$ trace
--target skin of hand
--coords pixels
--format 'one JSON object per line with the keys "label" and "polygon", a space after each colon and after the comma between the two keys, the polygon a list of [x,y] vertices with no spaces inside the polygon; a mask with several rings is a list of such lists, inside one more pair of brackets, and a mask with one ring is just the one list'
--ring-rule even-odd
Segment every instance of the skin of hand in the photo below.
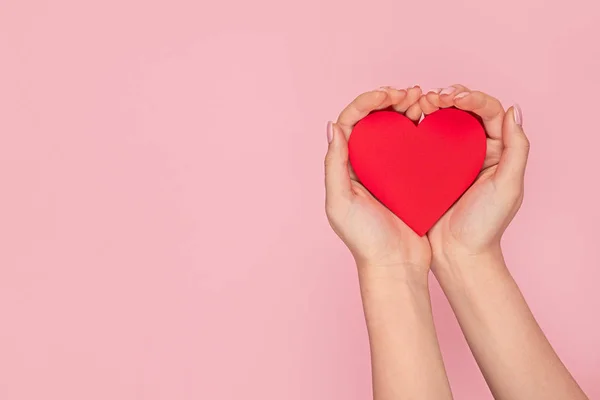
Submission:
{"label": "skin of hand", "polygon": [[341,112],[336,123],[328,123],[328,132],[329,147],[325,160],[326,206],[326,213],[331,226],[335,232],[349,248],[359,268],[370,266],[387,267],[406,265],[424,274],[429,270],[431,259],[431,251],[426,237],[419,237],[404,223],[370,194],[358,181],[348,162],[348,146],[347,141],[355,124],[372,111],[391,108],[406,115],[416,122],[422,115],[417,101],[421,95],[421,89],[417,87],[404,90],[385,88],[361,94]]}
{"label": "skin of hand", "polygon": [[487,152],[482,171],[474,183],[427,234],[432,248],[432,269],[449,301],[478,364],[493,394],[495,399],[526,400],[583,400],[587,397],[562,363],[536,321],[517,285],[506,266],[500,247],[501,236],[517,212],[523,200],[524,176],[530,146],[522,128],[523,117],[518,105],[505,112],[498,100],[481,92],[472,91],[461,85],[454,85],[441,91],[430,91],[420,98],[419,105],[426,115],[440,108],[453,107],[471,112],[480,117],[487,134]]}
{"label": "skin of hand", "polygon": [[421,95],[421,89],[416,87],[401,91],[387,87],[360,95],[342,111],[336,123],[328,123],[328,150],[325,162],[326,210],[330,225],[351,251],[357,264],[361,294],[370,345],[373,382],[373,395],[375,400],[416,399],[444,400],[452,398],[434,326],[428,287],[428,273],[431,260],[431,250],[426,237],[420,237],[369,193],[358,181],[348,162],[348,139],[355,124],[374,110],[391,109],[404,114],[413,121],[418,121],[422,114],[418,101]]}
{"label": "skin of hand", "polygon": [[483,168],[475,182],[432,228],[427,234],[433,253],[433,269],[442,264],[447,264],[454,258],[461,255],[475,255],[485,253],[499,253],[502,235],[522,204],[524,191],[524,177],[530,144],[521,126],[523,118],[520,108],[516,106],[512,107],[506,112],[498,100],[482,92],[472,91],[461,85],[454,85],[439,92],[431,91],[420,98],[419,104],[426,115],[440,108],[453,107],[473,113],[480,118],[487,134],[487,150]]}
{"label": "skin of hand", "polygon": [[[541,330],[504,262],[500,246],[501,236],[522,203],[524,175],[530,145],[522,129],[522,115],[518,105],[505,112],[498,100],[481,92],[471,91],[461,85],[454,85],[441,91],[431,91],[420,97],[420,89],[399,90],[384,88],[361,95],[341,113],[337,123],[328,125],[329,147],[326,162],[327,216],[332,227],[349,248],[356,260],[371,346],[374,396],[376,400],[403,398],[436,399],[451,398],[450,392],[433,324],[427,286],[427,274],[429,263],[448,298],[471,349],[496,399],[588,399],[556,354]],[[347,140],[355,124],[370,112],[391,107],[414,121],[440,108],[454,107],[471,112],[481,119],[487,134],[487,153],[481,173],[472,186],[424,237],[420,238],[375,199],[357,180],[348,163]]]}

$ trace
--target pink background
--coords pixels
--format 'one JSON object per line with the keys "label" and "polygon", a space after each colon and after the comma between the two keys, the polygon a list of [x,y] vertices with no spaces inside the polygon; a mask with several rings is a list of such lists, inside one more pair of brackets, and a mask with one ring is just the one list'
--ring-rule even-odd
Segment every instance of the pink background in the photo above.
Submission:
{"label": "pink background", "polygon": [[[541,0],[401,2],[327,1],[153,1],[0,0],[0,399],[170,399],[370,399],[368,345],[352,258],[329,228],[323,212],[323,158],[326,147],[325,125],[358,93],[383,85],[437,87],[459,82],[498,96],[507,107],[516,100],[521,104],[532,145],[525,206],[505,238],[505,252],[513,272],[545,332],[590,397],[600,397],[600,290],[598,155],[600,140],[597,126],[600,59],[597,1],[550,2]],[[432,293],[438,332],[456,399],[491,399],[446,302],[434,280]]]}

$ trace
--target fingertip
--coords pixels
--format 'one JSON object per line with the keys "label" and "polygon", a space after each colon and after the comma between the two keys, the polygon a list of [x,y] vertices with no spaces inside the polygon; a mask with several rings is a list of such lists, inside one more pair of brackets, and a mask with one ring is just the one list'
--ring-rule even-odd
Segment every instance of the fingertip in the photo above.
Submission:
{"label": "fingertip", "polygon": [[438,110],[438,107],[431,103],[426,96],[421,96],[418,102],[418,103],[424,115],[428,115]]}
{"label": "fingertip", "polygon": [[392,89],[390,93],[391,101],[391,105],[395,105],[399,103],[405,99],[408,93],[405,89]]}
{"label": "fingertip", "polygon": [[337,123],[333,122],[331,122],[332,139],[335,140],[342,132],[341,128],[339,127]]}
{"label": "fingertip", "polygon": [[456,108],[467,111],[472,111],[474,107],[473,106],[473,99],[472,92],[465,91],[467,92],[460,92],[452,99],[452,103]]}
{"label": "fingertip", "polygon": [[417,102],[410,106],[406,112],[405,111],[405,116],[407,117],[414,122],[419,122],[423,113],[419,103],[417,100]]}
{"label": "fingertip", "polygon": [[440,104],[440,96],[438,93],[432,92],[430,92],[425,95],[426,100],[432,105],[437,108],[439,108]]}
{"label": "fingertip", "polygon": [[431,91],[427,93],[426,92],[425,96],[427,99],[431,101],[431,100],[438,99],[440,95],[438,94],[440,93],[432,92]]}
{"label": "fingertip", "polygon": [[407,98],[411,99],[409,100],[410,103],[409,107],[417,101],[420,97],[422,93],[422,91],[420,87],[416,86],[412,87],[407,89]]}
{"label": "fingertip", "polygon": [[456,107],[468,111],[473,111],[481,108],[484,104],[484,96],[482,96],[480,92],[474,91],[466,91],[458,94],[454,97],[453,101]]}
{"label": "fingertip", "polygon": [[519,104],[515,103],[512,108],[512,110],[514,121],[519,127],[522,127],[523,123],[523,115],[522,110]]}
{"label": "fingertip", "polygon": [[396,102],[392,103],[394,110],[400,113],[405,113],[407,109],[420,100],[419,99],[421,94],[421,89],[417,86],[413,86],[405,90],[406,95],[404,96]]}
{"label": "fingertip", "polygon": [[518,130],[520,127],[518,120],[519,116],[517,114],[516,108],[514,105],[507,109],[504,116],[504,123],[509,130]]}
{"label": "fingertip", "polygon": [[471,93],[466,91],[464,92],[459,93],[454,97],[455,101],[464,100],[467,96],[471,95],[469,94]]}
{"label": "fingertip", "polygon": [[333,140],[335,143],[336,147],[341,148],[342,153],[347,153],[348,145],[348,138],[342,129],[337,123],[333,123],[332,126],[333,136]]}
{"label": "fingertip", "polygon": [[530,146],[530,142],[522,126],[523,122],[523,117],[521,108],[518,104],[514,104],[506,113],[505,118],[509,120],[511,124],[513,133],[512,139],[507,137],[508,141],[512,141],[519,146],[524,148],[528,151]]}
{"label": "fingertip", "polygon": [[457,88],[453,85],[454,86],[449,86],[441,90],[440,93],[441,96],[450,96],[456,92],[457,90]]}
{"label": "fingertip", "polygon": [[423,92],[421,87],[418,85],[416,85],[411,88],[416,91],[419,95],[419,96],[422,95]]}
{"label": "fingertip", "polygon": [[376,97],[375,97],[373,110],[379,110],[388,107],[393,103],[394,99],[392,94],[393,88],[389,87],[384,87],[374,91]]}
{"label": "fingertip", "polygon": [[386,87],[381,87],[376,89],[371,92],[375,97],[382,100],[386,98],[389,94],[388,90],[390,89]]}

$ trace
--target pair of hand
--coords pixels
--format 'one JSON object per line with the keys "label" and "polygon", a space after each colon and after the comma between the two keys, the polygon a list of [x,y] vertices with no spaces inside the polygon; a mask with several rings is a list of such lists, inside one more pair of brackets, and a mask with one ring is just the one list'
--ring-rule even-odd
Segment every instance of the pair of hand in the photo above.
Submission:
{"label": "pair of hand", "polygon": [[[403,270],[422,272],[449,264],[458,257],[500,252],[500,238],[522,203],[524,175],[530,145],[522,129],[522,115],[519,106],[513,106],[506,112],[498,100],[482,92],[472,91],[461,85],[453,85],[441,91],[437,90],[423,94],[420,88],[398,89],[386,87],[360,95],[342,111],[336,123],[329,123],[327,134],[329,146],[325,161],[326,211],[331,226],[352,252],[359,268],[383,268],[403,266]],[[474,113],[481,118],[487,135],[487,152],[482,170],[475,182],[468,190],[423,237],[419,236],[377,200],[359,183],[348,162],[348,139],[355,124],[372,111],[391,108],[416,122],[423,116],[445,107],[454,107]]]}

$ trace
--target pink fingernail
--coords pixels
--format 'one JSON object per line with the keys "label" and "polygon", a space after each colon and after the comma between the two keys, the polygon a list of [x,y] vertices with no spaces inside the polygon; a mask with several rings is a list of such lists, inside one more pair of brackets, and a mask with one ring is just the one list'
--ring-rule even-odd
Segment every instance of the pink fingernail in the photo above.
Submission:
{"label": "pink fingernail", "polygon": [[514,120],[517,125],[522,126],[523,122],[523,116],[522,111],[519,105],[518,104],[514,104],[513,109]]}
{"label": "pink fingernail", "polygon": [[331,121],[329,121],[327,125],[327,137],[328,143],[331,143],[333,139],[333,125]]}
{"label": "pink fingernail", "polygon": [[441,90],[440,88],[435,88],[437,89],[431,89],[424,93],[434,93],[439,94]]}
{"label": "pink fingernail", "polygon": [[439,93],[442,95],[448,95],[456,91],[456,88],[454,87],[448,87],[444,89]]}
{"label": "pink fingernail", "polygon": [[460,99],[465,97],[469,95],[471,93],[469,92],[462,92],[458,94],[453,98],[456,99]]}
{"label": "pink fingernail", "polygon": [[386,92],[387,94],[387,90],[388,88],[384,86],[381,87],[376,89],[376,91]]}

